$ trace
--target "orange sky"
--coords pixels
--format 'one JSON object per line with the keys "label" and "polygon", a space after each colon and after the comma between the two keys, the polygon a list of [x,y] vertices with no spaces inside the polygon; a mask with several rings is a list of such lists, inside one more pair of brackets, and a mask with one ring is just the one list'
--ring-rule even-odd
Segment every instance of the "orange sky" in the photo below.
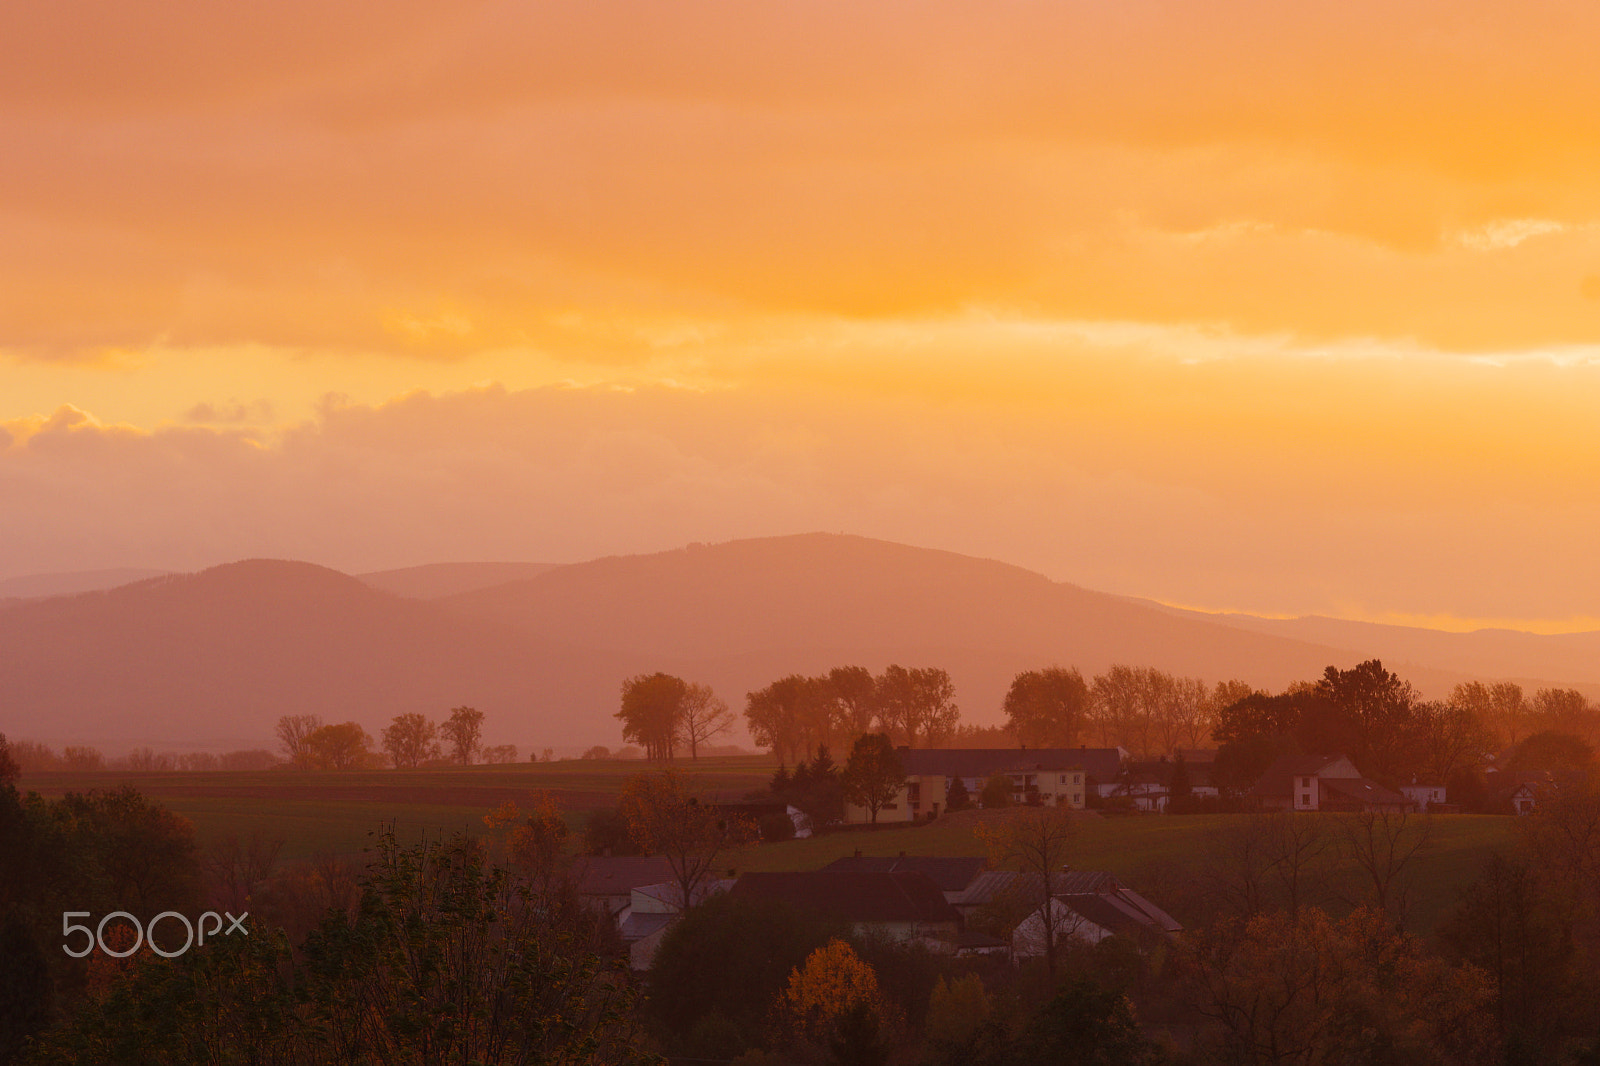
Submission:
{"label": "orange sky", "polygon": [[290,555],[352,570],[471,558],[562,560],[763,533],[838,529],[1001,558],[1093,587],[1208,608],[1552,628],[1600,627],[1592,531],[1600,527],[1600,63],[1600,8],[1578,3],[1349,2],[556,3],[65,1],[0,14],[8,55],[0,82],[0,575],[104,566],[193,567],[253,554]]}

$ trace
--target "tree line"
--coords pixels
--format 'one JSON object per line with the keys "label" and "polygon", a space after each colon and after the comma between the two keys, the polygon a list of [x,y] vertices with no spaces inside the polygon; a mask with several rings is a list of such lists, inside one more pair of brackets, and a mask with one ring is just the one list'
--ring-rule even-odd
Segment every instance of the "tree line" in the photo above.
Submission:
{"label": "tree line", "polygon": [[125,756],[108,758],[98,749],[85,745],[67,745],[59,752],[48,745],[26,740],[11,742],[11,755],[22,772],[33,773],[58,771],[71,772],[123,771],[150,772],[253,771],[269,769],[281,762],[276,755],[265,749],[238,750],[224,753],[198,752],[157,752],[148,747],[136,748]]}
{"label": "tree line", "polygon": [[1392,787],[1415,779],[1449,786],[1451,796],[1467,802],[1484,792],[1483,771],[1490,757],[1511,745],[1497,769],[1565,773],[1589,769],[1593,759],[1592,741],[1600,727],[1600,713],[1577,690],[1545,688],[1526,699],[1517,684],[1458,683],[1446,700],[1424,700],[1411,684],[1385,668],[1380,660],[1369,660],[1345,670],[1330,665],[1316,681],[1293,684],[1280,694],[1253,693],[1221,710],[1211,732],[1219,747],[1212,778],[1223,788],[1247,789],[1279,755],[1330,752],[1348,755],[1364,775]]}
{"label": "tree line", "polygon": [[447,761],[466,766],[476,761],[499,763],[515,762],[519,756],[515,744],[485,747],[480,740],[484,713],[468,706],[458,706],[441,723],[415,712],[398,715],[381,732],[382,755],[375,751],[373,739],[356,721],[325,724],[314,714],[281,716],[275,730],[281,747],[291,766],[301,769],[345,770],[378,767],[386,764],[403,769]]}

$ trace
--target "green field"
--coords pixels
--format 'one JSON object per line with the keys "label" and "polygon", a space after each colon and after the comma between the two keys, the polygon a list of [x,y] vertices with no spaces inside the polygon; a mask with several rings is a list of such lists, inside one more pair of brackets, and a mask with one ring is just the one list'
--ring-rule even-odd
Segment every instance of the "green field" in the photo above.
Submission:
{"label": "green field", "polygon": [[[1213,834],[1246,821],[1250,815],[1136,816],[1105,818],[1089,815],[1081,820],[1069,863],[1075,868],[1112,872],[1171,908],[1180,920],[1187,918],[1179,901],[1164,898],[1163,887],[1184,878],[1202,863]],[[1514,817],[1467,815],[1432,816],[1428,845],[1417,856],[1415,884],[1408,924],[1413,931],[1428,935],[1455,906],[1461,891],[1476,878],[1488,856],[1510,845]],[[960,815],[927,825],[862,832],[845,832],[751,849],[739,857],[736,864],[743,870],[815,869],[857,851],[870,856],[908,854],[948,856],[985,854],[969,822]],[[1335,867],[1325,883],[1329,896],[1355,896],[1358,890],[1349,870]]]}
{"label": "green field", "polygon": [[[128,783],[192,821],[202,847],[232,835],[243,838],[255,831],[284,838],[283,859],[293,861],[321,854],[358,855],[374,830],[393,825],[402,840],[458,830],[484,832],[483,816],[509,800],[526,807],[537,792],[549,792],[577,831],[588,811],[613,805],[627,778],[649,768],[637,761],[570,761],[401,771],[333,772],[279,770],[251,773],[59,773],[26,775],[20,787],[49,796]],[[1240,823],[1243,815],[1088,817],[1082,817],[1070,864],[1078,868],[1112,871],[1184,917],[1181,895],[1174,886],[1201,865],[1215,832]],[[970,815],[958,815],[923,826],[840,832],[805,840],[755,846],[726,857],[725,868],[750,871],[815,869],[845,855],[983,855]],[[1475,878],[1487,857],[1510,843],[1514,818],[1447,814],[1433,818],[1430,844],[1418,859],[1410,927],[1427,934],[1454,908],[1461,890]],[[769,757],[711,758],[679,764],[701,790],[735,800],[767,783],[775,764]],[[1326,887],[1330,896],[1354,893],[1347,871],[1334,870]]]}
{"label": "green field", "polygon": [[[540,791],[550,794],[576,830],[589,810],[613,805],[629,776],[651,769],[641,761],[573,761],[409,770],[346,771],[178,772],[35,773],[24,775],[20,788],[53,798],[70,791],[114,788],[127,783],[193,822],[202,848],[231,835],[245,837],[253,831],[284,837],[283,859],[296,860],[322,853],[356,854],[367,844],[369,831],[393,824],[401,837],[461,829],[481,833],[484,816],[510,800],[526,808]],[[777,763],[763,756],[710,758],[678,764],[699,789],[733,800],[766,784]]]}

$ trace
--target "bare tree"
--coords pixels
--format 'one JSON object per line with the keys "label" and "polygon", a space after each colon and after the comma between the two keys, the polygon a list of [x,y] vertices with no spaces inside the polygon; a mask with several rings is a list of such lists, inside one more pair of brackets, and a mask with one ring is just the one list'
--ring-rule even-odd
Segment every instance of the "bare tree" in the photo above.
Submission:
{"label": "bare tree", "polygon": [[1268,878],[1276,885],[1282,904],[1292,917],[1297,915],[1303,905],[1321,900],[1308,900],[1307,895],[1324,882],[1328,865],[1335,855],[1335,843],[1326,818],[1318,813],[1286,811],[1263,816]]}
{"label": "bare tree", "polygon": [[311,752],[306,740],[322,726],[322,721],[318,715],[302,714],[304,715],[287,715],[280,718],[276,728],[276,734],[287,757],[293,766],[303,769],[311,766]]}
{"label": "bare tree", "polygon": [[1206,896],[1226,915],[1246,921],[1270,909],[1272,900],[1274,853],[1267,816],[1258,816],[1241,823],[1207,831],[1201,863],[1201,879],[1207,887]]}
{"label": "bare tree", "polygon": [[680,892],[681,907],[686,911],[698,902],[697,890],[716,868],[717,857],[729,849],[742,846],[756,839],[755,827],[745,818],[718,810],[714,805],[701,802],[691,791],[691,783],[681,774],[669,768],[660,772],[635,775],[626,782],[618,804],[628,826],[629,836],[646,853],[661,853],[668,861]]}
{"label": "bare tree", "polygon": [[237,835],[231,834],[209,846],[202,861],[212,907],[235,912],[243,911],[256,886],[270,878],[276,868],[278,856],[285,842],[283,836],[263,834],[260,830],[252,830],[247,840],[241,843]]}
{"label": "bare tree", "polygon": [[699,745],[730,729],[734,720],[733,715],[725,701],[715,695],[708,685],[690,683],[686,688],[681,702],[681,736],[689,745],[692,759],[697,759]]}
{"label": "bare tree", "polygon": [[1025,808],[1002,822],[980,824],[976,831],[996,866],[1015,866],[1036,888],[1033,903],[1040,918],[1047,971],[1053,983],[1056,971],[1059,940],[1073,930],[1065,927],[1078,918],[1070,908],[1052,905],[1057,875],[1065,868],[1076,834],[1070,809],[1062,807]]}
{"label": "bare tree", "polygon": [[1360,871],[1364,889],[1348,902],[1354,905],[1367,905],[1388,914],[1397,926],[1402,924],[1409,904],[1410,880],[1415,871],[1414,860],[1429,844],[1432,828],[1431,815],[1414,816],[1402,810],[1361,811],[1340,821],[1344,857]]}
{"label": "bare tree", "polygon": [[1447,703],[1430,702],[1419,705],[1417,734],[1423,749],[1423,767],[1441,785],[1458,769],[1481,762],[1483,755],[1493,747],[1493,738],[1483,718],[1475,708],[1453,702]]}

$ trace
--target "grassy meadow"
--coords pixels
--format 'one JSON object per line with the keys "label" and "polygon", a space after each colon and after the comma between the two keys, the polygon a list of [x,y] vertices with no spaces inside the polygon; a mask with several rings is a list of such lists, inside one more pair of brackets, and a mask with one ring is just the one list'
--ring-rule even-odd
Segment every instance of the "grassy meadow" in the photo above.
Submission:
{"label": "grassy meadow", "polygon": [[[589,810],[612,806],[628,777],[649,768],[639,761],[573,761],[409,770],[127,773],[40,773],[25,775],[20,787],[50,796],[129,783],[193,823],[201,846],[257,832],[284,838],[283,860],[294,861],[327,854],[356,855],[369,843],[369,833],[392,824],[402,840],[459,830],[484,832],[483,817],[510,799],[525,808],[540,791],[551,794],[577,835]],[[1116,873],[1183,920],[1194,901],[1192,874],[1204,864],[1218,833],[1250,817],[1242,815],[1100,817],[1092,812],[1080,817],[1071,865]],[[727,868],[748,871],[815,869],[858,850],[867,855],[982,855],[985,849],[973,831],[989,812],[964,812],[926,825],[837,832],[805,840],[753,846],[726,858]],[[1511,843],[1514,818],[1447,814],[1433,818],[1429,844],[1419,856],[1409,925],[1416,932],[1427,934],[1454,908],[1461,890],[1475,878],[1487,856]],[[710,757],[678,764],[702,790],[733,800],[765,784],[776,765],[769,757]],[[1323,887],[1329,899],[1356,894],[1352,871],[1334,869]]]}
{"label": "grassy meadow", "polygon": [[[526,808],[539,792],[549,792],[575,831],[591,809],[613,806],[628,777],[651,768],[641,761],[574,760],[401,770],[327,771],[277,769],[257,772],[46,772],[25,774],[19,787],[53,799],[68,791],[114,788],[127,783],[193,822],[202,847],[231,836],[247,837],[253,832],[284,837],[283,859],[296,860],[319,854],[356,854],[367,844],[369,831],[393,824],[401,837],[461,829],[482,832],[483,817],[510,800]],[[777,763],[762,755],[681,760],[677,765],[704,791],[735,799],[767,783]]]}

